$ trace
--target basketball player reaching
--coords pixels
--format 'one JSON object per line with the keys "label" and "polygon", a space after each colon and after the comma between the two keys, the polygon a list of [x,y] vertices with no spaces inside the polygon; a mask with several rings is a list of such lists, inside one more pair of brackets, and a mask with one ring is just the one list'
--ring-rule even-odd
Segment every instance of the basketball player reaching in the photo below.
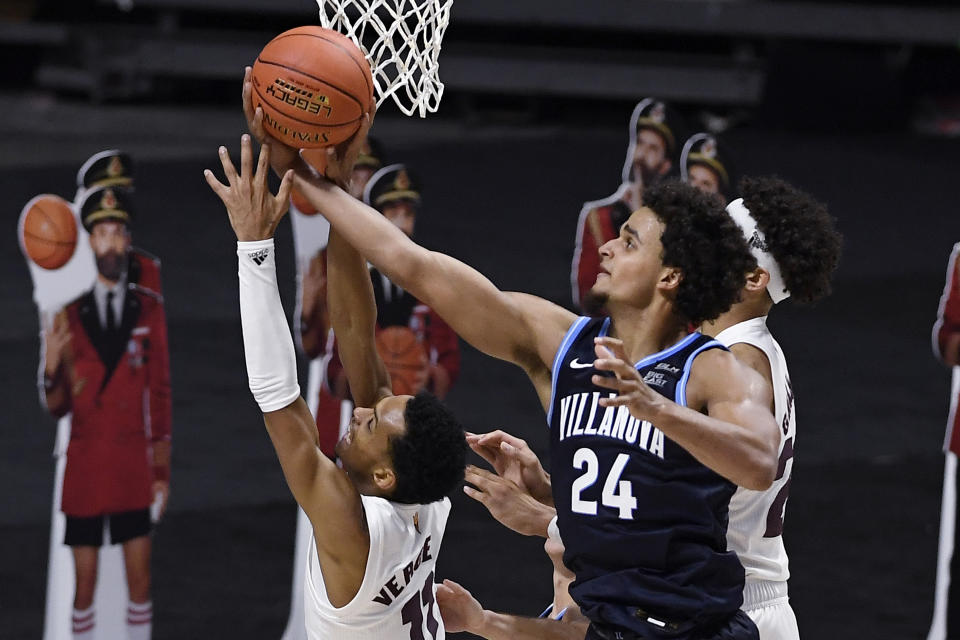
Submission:
{"label": "basketball player reaching", "polygon": [[444,637],[444,627],[435,606],[434,568],[450,507],[447,496],[462,480],[467,446],[461,426],[435,398],[425,393],[415,397],[391,395],[389,378],[374,346],[375,305],[365,261],[335,233],[331,234],[328,257],[328,291],[331,322],[340,340],[340,354],[357,404],[349,430],[335,448],[344,468],[339,468],[320,451],[314,420],[300,395],[293,346],[277,288],[273,234],[288,205],[292,175],[284,176],[278,196],[270,195],[267,185],[270,146],[263,146],[254,172],[250,139],[245,135],[241,143],[241,168],[238,174],[224,147],[219,150],[227,184],[220,183],[209,170],[204,173],[209,184],[225,205],[238,242],[241,319],[250,389],[263,412],[265,422],[290,490],[311,521],[313,534],[305,580],[306,626],[311,639],[435,640]]}
{"label": "basketball player reaching", "polygon": [[[744,178],[739,185],[743,198],[733,201],[726,209],[742,230],[759,265],[749,272],[739,302],[715,320],[704,324],[701,330],[726,345],[737,358],[767,380],[771,393],[768,401],[781,428],[780,457],[775,483],[764,492],[739,488],[731,500],[727,536],[728,548],[736,552],[746,570],[746,583],[742,608],[758,626],[761,640],[797,640],[799,636],[796,619],[787,596],[788,562],[782,536],[785,507],[789,489],[796,432],[793,391],[783,353],[765,324],[770,308],[789,297],[800,303],[812,303],[830,294],[830,280],[839,260],[842,239],[824,205],[802,191],[775,177]],[[493,465],[496,474],[468,466],[466,493],[484,504],[497,520],[521,534],[536,535],[551,516],[551,509],[542,503],[549,480],[527,443],[499,431],[467,437],[471,448]],[[451,585],[458,598],[443,593],[442,605],[462,607],[469,601]]]}
{"label": "basketball player reaching", "polygon": [[[601,247],[602,269],[591,295],[611,313],[607,318],[578,317],[555,304],[528,294],[502,292],[474,269],[450,257],[420,248],[387,220],[303,163],[296,151],[265,136],[262,111],[251,109],[249,82],[244,85],[244,106],[251,132],[276,147],[272,165],[282,176],[292,167],[297,188],[363,256],[395,282],[436,310],[463,338],[485,353],[515,363],[527,372],[547,413],[551,433],[552,493],[566,550],[564,561],[577,577],[569,592],[591,623],[587,638],[756,638],[756,627],[742,611],[743,569],[734,553],[726,550],[725,530],[728,502],[738,485],[759,490],[769,487],[776,473],[779,429],[768,407],[769,390],[765,381],[713,340],[686,328],[716,317],[736,301],[746,273],[755,263],[737,226],[714,200],[683,183],[661,185],[645,193],[644,206],[631,215],[616,238]],[[348,174],[350,154],[329,155],[334,175]],[[546,619],[530,621],[546,625],[563,623]]]}

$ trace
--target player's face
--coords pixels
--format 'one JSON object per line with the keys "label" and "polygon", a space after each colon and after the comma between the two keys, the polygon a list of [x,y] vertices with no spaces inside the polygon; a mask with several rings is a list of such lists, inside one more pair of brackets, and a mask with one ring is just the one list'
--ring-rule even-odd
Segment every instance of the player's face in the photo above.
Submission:
{"label": "player's face", "polygon": [[383,215],[392,223],[404,232],[408,237],[412,237],[416,218],[416,207],[412,202],[402,200],[390,203],[385,205],[382,211]]}
{"label": "player's face", "polygon": [[705,166],[698,164],[693,164],[688,171],[688,183],[703,192],[715,196],[723,203],[723,197],[720,191],[720,185],[719,178],[713,170]]}
{"label": "player's face", "polygon": [[349,476],[361,493],[380,494],[375,474],[389,470],[392,474],[392,464],[390,454],[390,438],[401,437],[406,433],[404,411],[411,396],[388,396],[379,401],[373,408],[358,407],[354,409],[348,431],[337,444],[335,450]]}
{"label": "player's face", "polygon": [[361,166],[353,169],[350,182],[349,189],[352,196],[358,199],[362,199],[364,191],[375,170],[371,167]]}
{"label": "player's face", "polygon": [[666,154],[666,143],[661,135],[649,129],[641,129],[637,134],[633,157],[633,169],[632,174],[633,180],[646,185],[654,183],[658,177],[662,176],[668,172],[671,164]]}
{"label": "player's face", "polygon": [[600,272],[591,291],[592,296],[602,299],[608,308],[618,304],[641,308],[648,305],[659,280],[663,277],[662,246],[660,239],[665,227],[649,208],[644,207],[634,212],[621,228],[619,236],[600,246]]}
{"label": "player's face", "polygon": [[112,282],[118,281],[122,275],[125,266],[126,258],[130,245],[130,237],[126,225],[120,222],[112,221],[104,221],[94,225],[90,233],[90,244],[96,259],[98,273],[106,279]]}

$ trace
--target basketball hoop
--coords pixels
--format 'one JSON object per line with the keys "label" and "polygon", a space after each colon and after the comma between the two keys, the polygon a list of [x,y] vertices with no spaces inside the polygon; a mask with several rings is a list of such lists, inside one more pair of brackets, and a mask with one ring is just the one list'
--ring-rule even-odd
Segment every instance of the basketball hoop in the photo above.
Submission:
{"label": "basketball hoop", "polygon": [[438,76],[438,60],[442,39],[449,21],[450,8],[454,0],[318,0],[321,26],[341,32],[355,42],[361,49],[370,63],[378,106],[391,96],[403,113],[409,116],[417,112],[422,117],[437,111],[444,87]]}

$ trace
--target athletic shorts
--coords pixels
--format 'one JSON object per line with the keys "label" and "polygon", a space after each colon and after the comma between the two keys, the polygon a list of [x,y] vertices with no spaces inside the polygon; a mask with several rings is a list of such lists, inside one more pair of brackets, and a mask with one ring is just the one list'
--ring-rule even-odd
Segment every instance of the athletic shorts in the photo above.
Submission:
{"label": "athletic shorts", "polygon": [[634,631],[622,630],[600,626],[595,623],[591,624],[586,635],[585,640],[712,640],[759,640],[757,627],[744,611],[738,611],[723,623],[711,625],[708,629],[693,629],[674,631],[666,630],[642,634]]}
{"label": "athletic shorts", "polygon": [[64,544],[68,546],[88,546],[99,547],[103,545],[104,522],[106,518],[111,544],[120,544],[135,538],[147,535],[151,532],[151,524],[149,508],[143,509],[89,517],[79,517],[66,515],[66,530],[64,540]]}
{"label": "athletic shorts", "polygon": [[743,609],[758,627],[760,640],[799,640],[799,632],[796,618],[787,598],[787,582],[748,581],[745,589]]}

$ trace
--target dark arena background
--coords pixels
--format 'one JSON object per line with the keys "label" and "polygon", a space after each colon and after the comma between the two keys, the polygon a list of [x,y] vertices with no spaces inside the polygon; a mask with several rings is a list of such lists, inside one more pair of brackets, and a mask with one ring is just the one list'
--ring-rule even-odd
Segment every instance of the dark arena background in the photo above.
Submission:
{"label": "dark arena background", "polygon": [[[932,613],[950,371],[933,358],[930,337],[951,246],[960,238],[957,204],[960,121],[960,9],[952,2],[713,0],[455,0],[439,66],[446,91],[438,114],[409,118],[385,102],[373,129],[393,160],[413,166],[425,182],[417,240],[477,267],[502,288],[527,291],[570,306],[570,265],[581,204],[613,193],[619,182],[632,106],[647,95],[667,100],[681,112],[690,131],[718,131],[740,174],[778,174],[827,202],[845,238],[833,295],[812,309],[783,304],[769,321],[788,358],[796,394],[799,434],[785,532],[791,567],[790,599],[805,639],[877,638],[886,640],[925,639]],[[155,533],[153,557],[154,638],[279,638],[287,621],[296,511],[246,381],[238,310],[234,240],[222,207],[203,181],[202,169],[217,167],[217,145],[236,151],[244,125],[239,103],[242,68],[275,33],[318,20],[312,0],[4,0],[0,9],[0,187],[5,231],[0,249],[0,341],[4,376],[0,443],[0,638],[42,638],[54,465],[52,452],[55,423],[37,401],[38,321],[28,272],[15,235],[21,206],[40,192],[73,198],[78,165],[95,151],[119,146],[137,160],[135,243],[162,258],[172,363],[174,452],[169,512]],[[487,608],[536,616],[551,598],[550,566],[538,539],[518,537],[493,521],[481,506],[457,492],[438,572],[466,585]],[[462,375],[447,401],[472,432],[502,428],[522,436],[542,455],[548,439],[541,408],[521,372],[463,345]],[[278,232],[281,287],[288,316],[293,315],[295,283],[290,224],[284,221]]]}

